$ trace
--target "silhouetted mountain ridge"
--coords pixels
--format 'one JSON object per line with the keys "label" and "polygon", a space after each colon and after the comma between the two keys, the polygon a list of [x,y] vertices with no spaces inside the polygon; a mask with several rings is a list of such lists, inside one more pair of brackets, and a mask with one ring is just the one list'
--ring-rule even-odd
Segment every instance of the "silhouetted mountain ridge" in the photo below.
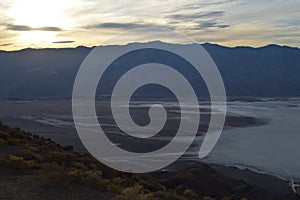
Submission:
{"label": "silhouetted mountain ridge", "polygon": [[[281,46],[273,44],[258,48],[248,47],[226,47],[215,44],[204,43],[203,46],[215,61],[222,75],[228,96],[276,97],[281,97],[300,96],[300,49],[296,47]],[[15,98],[33,98],[56,97],[70,97],[72,93],[72,88],[76,74],[83,60],[93,48],[80,46],[76,48],[48,49],[25,49],[17,51],[0,51],[0,64],[1,68],[0,79],[0,99]],[[108,46],[100,48],[116,48],[121,46]],[[199,91],[205,89],[205,86],[200,84]],[[189,78],[194,79],[193,74],[191,73]],[[140,43],[129,44],[132,45],[140,45]]]}

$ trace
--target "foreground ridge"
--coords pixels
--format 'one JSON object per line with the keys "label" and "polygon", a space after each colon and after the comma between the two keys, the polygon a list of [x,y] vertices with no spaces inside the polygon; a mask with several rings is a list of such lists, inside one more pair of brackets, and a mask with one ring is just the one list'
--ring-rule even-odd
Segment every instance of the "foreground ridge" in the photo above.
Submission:
{"label": "foreground ridge", "polygon": [[0,175],[0,199],[81,199],[106,199],[123,200],[145,199],[149,200],[172,199],[184,200],[213,199],[244,199],[299,199],[298,197],[291,194],[287,196],[277,196],[260,188],[253,187],[242,181],[234,179],[221,175],[210,167],[200,163],[182,171],[176,172],[160,172],[149,174],[138,175],[118,172],[103,165],[87,153],[83,154],[76,151],[70,146],[62,146],[49,139],[23,131],[17,128],[11,128],[0,122],[0,166],[1,170]]}

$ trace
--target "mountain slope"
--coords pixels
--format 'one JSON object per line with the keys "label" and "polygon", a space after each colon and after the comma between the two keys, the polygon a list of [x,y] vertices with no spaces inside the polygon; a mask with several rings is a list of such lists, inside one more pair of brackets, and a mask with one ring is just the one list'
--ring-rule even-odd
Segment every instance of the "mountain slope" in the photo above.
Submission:
{"label": "mountain slope", "polygon": [[[300,49],[296,48],[286,47],[271,45],[259,48],[241,47],[230,48],[211,44],[204,44],[203,46],[209,53],[217,65],[222,75],[228,96],[276,97],[300,96]],[[72,89],[76,74],[82,62],[91,50],[91,48],[81,47],[70,49],[25,49],[20,51],[10,52],[0,52],[0,66],[1,70],[0,77],[0,99],[17,98],[33,98],[56,97],[70,97],[72,93]],[[199,84],[197,93],[206,89],[204,84]],[[145,94],[153,92],[154,88],[150,88],[143,93]],[[192,80],[195,79],[194,74],[190,73],[188,78]],[[117,46],[101,47],[102,48],[110,48],[111,51]],[[150,59],[141,55],[145,62]],[[111,87],[108,79],[107,87]],[[165,56],[165,60],[172,59]],[[140,44],[130,44],[134,46]],[[131,60],[126,61],[131,63]],[[108,91],[103,91],[104,94]],[[174,64],[176,69],[176,62]],[[117,70],[112,72],[119,72]]]}
{"label": "mountain slope", "polygon": [[0,199],[9,199],[13,200],[28,199],[95,199],[134,200],[139,199],[144,200],[185,200],[218,199],[239,200],[246,196],[249,199],[263,200],[274,199],[300,199],[291,193],[286,196],[278,195],[260,188],[248,185],[246,182],[236,179],[232,179],[217,172],[208,166],[199,163],[193,167],[177,172],[168,172],[149,174],[143,174],[137,175],[118,172],[109,168],[104,166],[91,156],[74,151],[70,146],[65,147],[56,143],[51,140],[27,133],[19,129],[11,129],[0,122]]}
{"label": "mountain slope", "polygon": [[204,47],[212,57],[219,68],[223,78],[229,96],[262,96],[271,97],[276,96],[280,97],[295,96],[299,96],[300,92],[300,48],[283,47],[275,45],[270,45],[260,48],[241,47],[231,48],[222,47],[217,45],[204,44]]}

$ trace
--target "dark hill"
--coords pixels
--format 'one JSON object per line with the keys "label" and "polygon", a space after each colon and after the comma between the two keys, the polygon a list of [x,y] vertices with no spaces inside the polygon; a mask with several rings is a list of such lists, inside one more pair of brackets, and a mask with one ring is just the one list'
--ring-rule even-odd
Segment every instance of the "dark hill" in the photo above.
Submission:
{"label": "dark hill", "polygon": [[10,199],[14,200],[29,199],[77,199],[81,200],[85,199],[144,200],[183,200],[214,199],[246,199],[297,199],[295,195],[279,196],[260,188],[248,185],[246,182],[236,179],[232,179],[217,172],[208,166],[199,163],[192,167],[179,172],[160,173],[137,175],[118,172],[104,166],[88,154],[82,154],[73,150],[69,145],[65,147],[58,144],[49,139],[43,138],[23,131],[19,129],[12,129],[0,123],[0,199]]}
{"label": "dark hill", "polygon": [[[208,51],[216,63],[223,77],[228,96],[274,97],[283,97],[300,96],[300,49],[285,46],[269,45],[261,48],[241,47],[230,48],[212,44],[203,44],[204,48]],[[64,97],[70,97],[72,93],[72,89],[75,77],[80,65],[92,48],[79,47],[78,48],[54,49],[25,49],[20,51],[8,52],[0,51],[0,65],[1,69],[0,78],[0,99],[27,98]],[[200,84],[198,90],[202,91],[204,86]],[[100,47],[103,48],[117,48],[116,46]],[[152,90],[148,90],[143,94],[151,93]],[[193,74],[189,74],[191,79],[195,78]],[[147,62],[148,57],[141,57]],[[110,86],[108,81],[107,86]],[[163,58],[168,60],[169,58]]]}

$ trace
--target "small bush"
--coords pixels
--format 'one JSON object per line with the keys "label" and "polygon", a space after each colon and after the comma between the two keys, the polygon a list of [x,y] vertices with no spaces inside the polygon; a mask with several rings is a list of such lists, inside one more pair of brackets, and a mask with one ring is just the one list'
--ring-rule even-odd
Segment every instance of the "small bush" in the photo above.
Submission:
{"label": "small bush", "polygon": [[31,169],[38,168],[39,166],[39,165],[36,161],[32,160],[24,160],[24,158],[22,157],[17,156],[13,155],[9,155],[7,159],[8,159],[7,164],[10,168],[11,167],[15,169]]}
{"label": "small bush", "polygon": [[166,191],[166,188],[158,182],[154,180],[153,179],[153,178],[146,176],[134,176],[133,179],[133,181],[139,183],[139,185],[143,186],[144,189],[147,189],[151,191]]}
{"label": "small bush", "polygon": [[5,132],[1,131],[0,132],[0,138],[5,139],[3,140],[7,140],[9,138],[9,134]]}
{"label": "small bush", "polygon": [[65,150],[68,151],[74,151],[74,147],[72,146],[66,146],[62,148]]}
{"label": "small bush", "polygon": [[122,188],[119,186],[112,184],[110,186],[109,184],[107,188],[106,189],[105,187],[106,191],[119,194],[122,192]]}
{"label": "small bush", "polygon": [[117,195],[113,200],[149,200],[148,196],[142,193],[142,186],[138,185],[136,185],[130,188],[127,188],[123,190],[121,195]]}
{"label": "small bush", "polygon": [[7,144],[12,145],[18,145],[22,144],[22,141],[20,139],[14,138],[10,138],[7,140]]}
{"label": "small bush", "polygon": [[98,190],[101,189],[103,189],[103,185],[102,172],[100,171],[90,170],[86,172],[85,177],[85,181],[90,188]]}
{"label": "small bush", "polygon": [[67,175],[67,180],[68,178],[69,183],[78,184],[87,184],[86,181],[86,176],[84,171],[78,170],[70,170]]}
{"label": "small bush", "polygon": [[70,154],[71,153],[67,153],[56,151],[50,151],[49,153],[48,151],[49,161],[51,162],[55,162],[59,165],[65,164],[69,164],[75,160],[74,155]]}
{"label": "small bush", "polygon": [[194,192],[196,191],[189,189],[185,189],[184,194],[183,192],[183,196],[188,198],[191,199],[195,199],[199,196]]}
{"label": "small bush", "polygon": [[87,171],[88,169],[88,167],[83,164],[79,162],[74,162],[73,165],[73,167],[80,170]]}
{"label": "small bush", "polygon": [[66,172],[63,168],[56,164],[52,163],[48,164],[45,164],[40,172],[40,180],[42,184],[42,185],[54,187],[55,186],[64,186],[68,185],[69,181],[68,180],[68,176]]}
{"label": "small bush", "polygon": [[185,200],[187,199],[177,194],[169,192],[159,191],[157,192],[155,192],[153,193],[154,197],[160,200],[171,200],[169,199],[176,200]]}
{"label": "small bush", "polygon": [[26,150],[36,153],[39,153],[40,151],[40,149],[35,145],[26,145]]}
{"label": "small bush", "polygon": [[43,163],[44,159],[42,156],[35,153],[27,149],[23,149],[17,154],[20,155],[22,157],[27,160],[34,160],[41,163],[42,161]]}
{"label": "small bush", "polygon": [[121,178],[119,177],[115,177],[110,181],[114,184],[119,185],[125,181]]}
{"label": "small bush", "polygon": [[68,171],[67,176],[68,182],[74,184],[79,184],[86,185],[91,188],[97,190],[103,189],[102,171],[98,171],[90,170],[85,172],[85,171],[80,170],[76,169],[71,169],[73,170]]}

